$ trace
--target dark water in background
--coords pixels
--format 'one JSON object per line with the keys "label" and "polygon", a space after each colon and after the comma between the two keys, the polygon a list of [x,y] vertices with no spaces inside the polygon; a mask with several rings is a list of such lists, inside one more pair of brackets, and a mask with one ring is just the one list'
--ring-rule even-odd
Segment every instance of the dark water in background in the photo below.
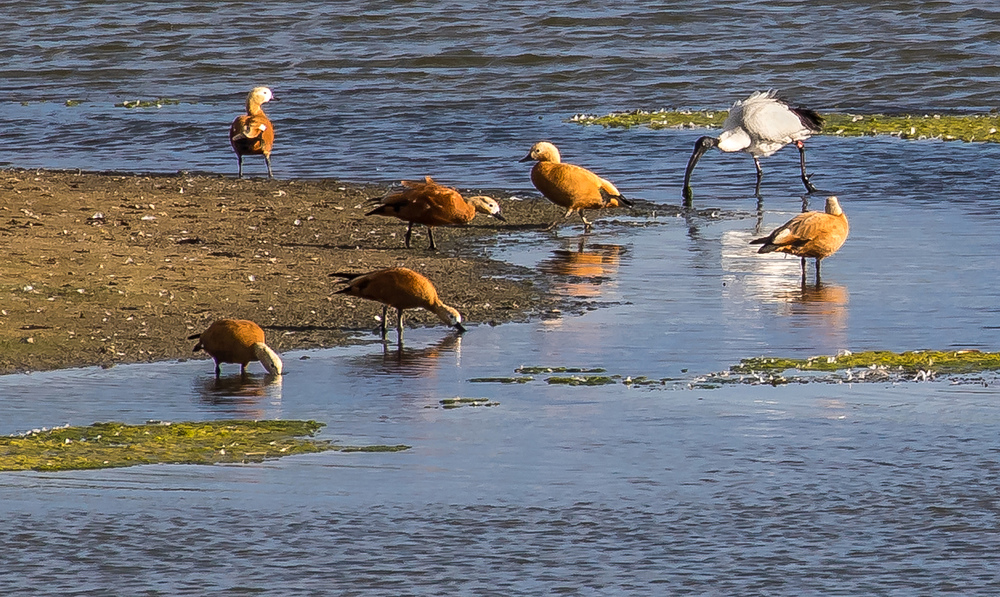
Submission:
{"label": "dark water in background", "polygon": [[[753,90],[775,87],[797,102],[821,110],[985,111],[995,107],[1000,11],[993,2],[839,2],[830,4],[768,1],[688,2],[669,9],[646,1],[613,8],[604,3],[292,2],[253,3],[169,1],[149,3],[64,2],[60,8],[13,0],[0,6],[0,19],[9,24],[0,43],[0,107],[5,149],[0,161],[19,167],[52,167],[100,170],[236,172],[225,131],[253,85],[270,85],[281,101],[268,106],[278,137],[274,158],[277,177],[329,177],[380,182],[433,173],[456,184],[520,189],[527,184],[524,169],[513,162],[537,139],[550,138],[579,162],[602,163],[613,173],[640,172],[656,187],[675,186],[685,158],[662,146],[634,147],[629,134],[602,131],[591,138],[563,120],[575,113],[663,107],[722,108]],[[182,105],[139,110],[112,107],[115,102],[159,97],[181,100]],[[616,168],[616,154],[635,160],[630,168]],[[76,108],[62,105],[67,99],[83,100]],[[263,174],[262,164],[253,165],[248,174]]]}
{"label": "dark water in background", "polygon": [[[696,205],[718,208],[718,217],[605,220],[586,238],[573,226],[555,234],[501,235],[490,252],[553,275],[558,291],[613,304],[582,316],[492,328],[476,324],[459,342],[440,328],[408,330],[405,352],[383,354],[380,344],[285,355],[288,372],[279,385],[215,383],[205,360],[0,377],[0,433],[109,419],[314,418],[330,424],[323,435],[354,443],[408,443],[413,451],[387,455],[317,455],[246,467],[163,466],[63,474],[3,474],[0,482],[0,592],[73,595],[136,594],[496,594],[889,595],[998,593],[1000,410],[996,385],[929,383],[732,388],[692,391],[549,387],[541,377],[522,387],[470,384],[472,377],[507,375],[519,365],[599,366],[624,375],[695,377],[757,354],[831,354],[843,349],[996,348],[1000,294],[996,282],[998,145],[817,137],[808,143],[816,184],[840,197],[851,221],[851,238],[824,266],[825,285],[817,292],[798,288],[797,260],[753,255],[745,241],[787,220],[802,206],[794,150],[765,159],[764,199],[758,212],[749,157],[709,154],[695,173]],[[21,1],[0,4],[0,105],[4,145],[0,165],[98,170],[236,172],[225,131],[251,85],[267,84],[282,100],[267,106],[279,135],[273,162],[277,176],[386,181],[430,174],[453,185],[528,190],[527,166],[514,162],[540,137],[556,141],[567,159],[596,168],[630,195],[677,205],[685,160],[699,131],[602,130],[562,122],[574,113],[662,107],[723,107],[754,89],[776,87],[800,103],[822,110],[986,111],[997,106],[999,10],[988,2],[841,3],[831,6],[764,1],[615,7],[586,2],[489,4],[403,3],[65,3],[57,10]],[[438,400],[458,396],[490,397],[499,407],[442,410]],[[183,101],[154,111],[113,108],[115,102],[158,97]]]}

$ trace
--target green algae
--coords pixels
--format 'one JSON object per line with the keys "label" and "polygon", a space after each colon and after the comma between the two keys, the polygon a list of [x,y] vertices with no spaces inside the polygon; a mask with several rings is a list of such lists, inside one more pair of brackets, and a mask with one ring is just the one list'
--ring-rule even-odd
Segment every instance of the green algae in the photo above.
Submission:
{"label": "green algae", "polygon": [[150,464],[209,464],[257,462],[291,455],[330,451],[353,452],[393,452],[407,450],[409,446],[348,446],[310,438],[325,425],[315,421],[281,420],[265,421],[221,420],[201,422],[152,422],[142,425],[132,425],[116,422],[96,423],[90,426],[65,427],[32,431],[19,435],[0,437],[0,471],[56,471],[113,468]]}
{"label": "green algae", "polygon": [[124,101],[113,105],[116,107],[123,107],[127,109],[140,108],[159,108],[165,105],[179,105],[181,101],[167,98],[156,98],[158,99],[144,100]]}
{"label": "green algae", "polygon": [[573,376],[567,377],[555,376],[547,378],[546,382],[551,385],[586,386],[598,386],[618,383],[619,376],[602,376],[595,375],[591,376]]}
{"label": "green algae", "polygon": [[443,399],[439,401],[444,409],[451,409],[469,406],[483,406],[490,407],[499,405],[500,403],[487,398],[471,398],[455,397],[457,398]]}
{"label": "green algae", "polygon": [[514,384],[520,384],[527,383],[533,380],[535,378],[528,376],[524,377],[493,377],[471,378],[468,381],[472,383],[491,383]]}
{"label": "green algae", "polygon": [[588,368],[566,367],[531,367],[523,366],[515,369],[514,373],[530,375],[532,374],[553,373],[604,373],[606,370],[602,368]]}
{"label": "green algae", "polygon": [[805,359],[762,357],[741,360],[740,364],[731,368],[731,372],[740,373],[765,372],[779,372],[795,369],[802,371],[831,371],[860,368],[869,369],[881,369],[915,375],[922,371],[932,371],[938,375],[963,374],[987,371],[1000,370],[1000,353],[983,352],[975,350],[943,351],[910,351],[899,353],[888,351],[872,351],[857,353],[847,353],[836,356],[818,356]]}
{"label": "green algae", "polygon": [[[1000,113],[976,114],[906,114],[893,115],[877,114],[864,115],[832,112],[821,114],[825,121],[822,132],[817,134],[845,136],[865,136],[888,135],[906,139],[931,139],[991,142],[1000,142]],[[627,112],[617,112],[603,116],[577,115],[568,120],[584,125],[595,125],[607,128],[627,128],[637,126],[645,126],[653,129],[708,128],[720,128],[728,115],[726,110],[718,111],[707,110],[699,111],[673,110],[648,111],[636,110]]]}

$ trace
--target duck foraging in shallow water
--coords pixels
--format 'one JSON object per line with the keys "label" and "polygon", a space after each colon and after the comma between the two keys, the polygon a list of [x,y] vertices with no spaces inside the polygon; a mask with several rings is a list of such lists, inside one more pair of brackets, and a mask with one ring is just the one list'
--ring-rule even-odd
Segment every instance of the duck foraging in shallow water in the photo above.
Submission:
{"label": "duck foraging in shallow water", "polygon": [[241,374],[245,375],[247,366],[252,361],[259,361],[269,374],[281,375],[283,367],[280,357],[265,344],[264,331],[255,323],[248,320],[222,319],[214,322],[202,333],[189,336],[188,339],[200,339],[192,351],[204,350],[216,361],[215,373],[217,377],[221,374],[220,363],[237,363],[241,365]]}
{"label": "duck foraging in shallow water", "polygon": [[575,211],[579,212],[587,231],[593,227],[584,215],[584,210],[591,210],[633,205],[617,189],[611,182],[582,167],[562,162],[560,154],[555,145],[545,140],[534,144],[526,156],[519,162],[536,161],[531,171],[530,177],[533,184],[548,200],[567,209],[562,219],[554,221],[547,229],[552,229],[562,220],[566,219]]}
{"label": "duck foraging in shallow water", "polygon": [[236,117],[231,125],[229,136],[231,145],[238,158],[238,177],[242,179],[243,155],[263,155],[268,173],[268,178],[273,178],[270,160],[270,156],[274,141],[274,130],[271,122],[262,109],[263,104],[276,99],[268,87],[256,87],[249,92],[246,99],[246,114]]}
{"label": "duck foraging in shallow water", "polygon": [[734,103],[723,126],[723,132],[717,137],[703,136],[697,140],[685,172],[683,194],[686,204],[690,205],[693,195],[690,184],[691,175],[701,156],[713,147],[725,152],[744,152],[750,154],[753,158],[757,174],[755,193],[759,195],[763,172],[758,158],[769,156],[790,143],[794,143],[800,152],[801,179],[808,192],[817,192],[806,172],[804,141],[822,129],[823,118],[811,109],[791,106],[777,98],[775,91],[753,93],[747,98]]}
{"label": "duck foraging in shallow water", "polygon": [[410,248],[410,243],[414,224],[427,225],[431,251],[436,249],[433,233],[433,226],[458,226],[467,224],[472,221],[477,212],[485,213],[505,223],[500,206],[494,199],[486,196],[473,196],[465,198],[455,189],[438,184],[428,175],[424,181],[402,181],[403,190],[391,192],[382,198],[382,204],[364,215],[378,215],[395,217],[409,223],[404,239],[406,248]]}
{"label": "duck foraging in shallow water", "polygon": [[820,281],[820,261],[833,254],[844,244],[849,232],[848,220],[841,207],[836,196],[827,197],[824,212],[811,211],[799,214],[765,237],[751,240],[749,244],[763,244],[757,253],[781,252],[801,257],[802,279],[806,279],[806,258],[816,258],[816,282]]}
{"label": "duck foraging in shallow water", "polygon": [[457,310],[441,302],[434,286],[426,277],[410,269],[402,267],[394,267],[364,274],[339,272],[330,274],[331,277],[339,277],[349,280],[349,286],[335,292],[338,294],[345,294],[384,303],[380,328],[383,340],[387,335],[387,316],[389,307],[394,307],[397,311],[396,325],[398,343],[402,344],[403,334],[403,310],[421,308],[435,314],[443,322],[463,333],[467,330],[462,323],[462,316]]}

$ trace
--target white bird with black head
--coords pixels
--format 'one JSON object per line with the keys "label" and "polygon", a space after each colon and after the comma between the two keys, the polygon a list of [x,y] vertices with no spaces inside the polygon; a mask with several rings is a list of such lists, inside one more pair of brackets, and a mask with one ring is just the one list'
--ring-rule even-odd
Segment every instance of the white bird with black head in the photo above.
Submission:
{"label": "white bird with black head", "polygon": [[809,193],[817,191],[806,172],[804,140],[821,130],[823,118],[812,109],[790,106],[778,98],[774,90],[766,92],[755,92],[745,99],[734,103],[723,126],[723,131],[718,138],[703,136],[696,141],[694,150],[689,160],[685,174],[683,194],[686,203],[690,203],[693,197],[690,180],[694,167],[705,152],[714,147],[724,152],[745,152],[753,157],[757,174],[755,193],[759,194],[763,172],[758,158],[769,156],[790,143],[794,143],[799,150],[802,181]]}

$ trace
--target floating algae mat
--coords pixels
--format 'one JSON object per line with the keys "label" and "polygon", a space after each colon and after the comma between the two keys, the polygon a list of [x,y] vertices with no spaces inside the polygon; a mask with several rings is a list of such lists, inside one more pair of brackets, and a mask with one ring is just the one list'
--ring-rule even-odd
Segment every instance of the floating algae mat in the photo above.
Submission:
{"label": "floating algae mat", "polygon": [[488,398],[472,398],[454,397],[456,398],[443,399],[439,401],[444,409],[451,409],[471,406],[472,407],[485,406],[487,407],[498,406],[500,403]]}
{"label": "floating algae mat", "polygon": [[953,383],[983,383],[988,380],[980,374],[1000,370],[1000,353],[981,352],[976,350],[938,351],[925,350],[904,352],[874,351],[855,353],[846,352],[836,356],[819,356],[803,359],[776,357],[762,357],[745,359],[727,371],[700,377],[688,384],[690,388],[711,389],[726,384],[780,385],[794,383],[825,382],[829,383],[868,382],[930,381],[939,376],[948,376]]}
{"label": "floating algae mat", "polygon": [[179,105],[181,101],[168,98],[157,98],[150,100],[143,100],[139,99],[131,101],[127,100],[113,105],[116,107],[123,107],[128,109],[141,108],[159,108],[165,105]]}
{"label": "floating algae mat", "polygon": [[[988,114],[961,115],[917,114],[885,115],[881,114],[863,115],[840,113],[826,113],[820,115],[825,119],[821,135],[860,136],[891,135],[906,139],[935,139],[992,142],[1000,142],[1000,113],[992,112]],[[629,112],[616,112],[605,116],[577,115],[568,120],[585,125],[597,125],[609,128],[626,128],[636,126],[646,126],[653,129],[678,128],[721,128],[729,111],[683,111],[675,110],[647,111],[637,110]]]}
{"label": "floating algae mat", "polygon": [[364,452],[402,451],[410,447],[402,445],[347,446],[310,438],[326,424],[314,421],[280,420],[266,421],[222,420],[202,422],[153,422],[142,425],[129,425],[115,422],[99,423],[84,427],[64,427],[47,430],[36,430],[18,435],[0,437],[0,471],[36,470],[53,471],[124,467],[146,464],[204,464],[257,462],[289,455],[329,451]]}
{"label": "floating algae mat", "polygon": [[778,358],[762,357],[742,360],[740,364],[731,368],[733,372],[783,371],[790,369],[797,369],[805,371],[831,371],[855,368],[883,368],[913,374],[923,371],[933,371],[939,374],[961,374],[1000,369],[1000,353],[981,352],[974,350],[962,350],[958,351],[911,351],[900,353],[885,351],[873,351],[857,353],[847,353],[836,356],[821,356],[804,359]]}

